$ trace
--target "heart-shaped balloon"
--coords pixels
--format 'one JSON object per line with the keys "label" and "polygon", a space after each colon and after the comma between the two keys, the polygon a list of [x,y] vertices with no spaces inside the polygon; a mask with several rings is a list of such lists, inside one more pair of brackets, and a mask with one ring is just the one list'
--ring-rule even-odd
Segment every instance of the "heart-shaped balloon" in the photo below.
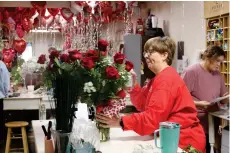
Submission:
{"label": "heart-shaped balloon", "polygon": [[13,61],[15,54],[15,53],[14,49],[10,48],[8,49],[5,48],[2,50],[3,60],[5,63],[11,63]]}
{"label": "heart-shaped balloon", "polygon": [[19,40],[14,40],[13,42],[13,46],[14,48],[18,53],[19,54],[21,55],[25,50],[26,48],[26,44],[25,40],[21,39]]}
{"label": "heart-shaped balloon", "polygon": [[54,20],[54,18],[55,17],[51,16],[47,19],[43,18],[42,20],[42,24],[45,26],[50,27]]}
{"label": "heart-shaped balloon", "polygon": [[60,12],[61,12],[62,17],[68,22],[70,22],[70,21],[72,18],[74,14],[73,14],[69,8],[62,8]]}
{"label": "heart-shaped balloon", "polygon": [[48,12],[53,16],[55,17],[59,12],[60,9],[58,8],[47,8]]}
{"label": "heart-shaped balloon", "polygon": [[92,17],[96,23],[97,22],[100,20],[100,16],[98,15],[92,15]]}
{"label": "heart-shaped balloon", "polygon": [[39,11],[40,10],[44,9],[46,5],[46,1],[31,1],[31,5],[36,9]]}
{"label": "heart-shaped balloon", "polygon": [[3,18],[3,16],[0,12],[0,22],[2,22]]}
{"label": "heart-shaped balloon", "polygon": [[28,19],[32,18],[37,12],[38,11],[34,8],[27,8],[26,13],[26,17],[27,15]]}
{"label": "heart-shaped balloon", "polygon": [[5,63],[7,68],[10,69],[12,68],[12,62],[8,63],[4,61],[4,63]]}
{"label": "heart-shaped balloon", "polygon": [[10,14],[6,9],[3,13],[3,20],[7,23],[9,16],[10,18]]}
{"label": "heart-shaped balloon", "polygon": [[31,24],[29,19],[25,18],[22,20],[22,26],[24,30],[28,33],[32,28],[31,25],[33,24]]}
{"label": "heart-shaped balloon", "polygon": [[21,24],[18,24],[16,27],[16,32],[19,38],[23,38],[24,34],[24,31]]}
{"label": "heart-shaped balloon", "polygon": [[79,23],[80,21],[81,23],[82,18],[83,18],[81,13],[79,12],[76,17]]}

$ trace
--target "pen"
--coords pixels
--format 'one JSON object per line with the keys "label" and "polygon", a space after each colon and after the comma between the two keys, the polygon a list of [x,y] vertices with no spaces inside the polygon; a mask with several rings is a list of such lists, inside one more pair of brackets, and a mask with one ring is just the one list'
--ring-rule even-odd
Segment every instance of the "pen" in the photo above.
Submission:
{"label": "pen", "polygon": [[52,121],[49,121],[48,128],[47,140],[50,140],[51,138],[51,130],[50,130],[52,126]]}
{"label": "pen", "polygon": [[42,128],[45,136],[49,135],[48,134],[46,130],[44,125],[42,125]]}

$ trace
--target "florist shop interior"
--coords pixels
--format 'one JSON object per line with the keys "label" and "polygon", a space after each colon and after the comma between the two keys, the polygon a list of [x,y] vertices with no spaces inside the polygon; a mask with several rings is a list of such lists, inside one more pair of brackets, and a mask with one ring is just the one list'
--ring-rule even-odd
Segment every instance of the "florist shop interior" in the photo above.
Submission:
{"label": "florist shop interior", "polygon": [[[100,1],[0,1],[0,153],[16,151],[27,153],[151,153],[174,153],[178,152],[199,153],[229,153],[229,114],[230,70],[230,21],[229,12],[230,2],[224,1]],[[203,117],[198,116],[203,113]]]}

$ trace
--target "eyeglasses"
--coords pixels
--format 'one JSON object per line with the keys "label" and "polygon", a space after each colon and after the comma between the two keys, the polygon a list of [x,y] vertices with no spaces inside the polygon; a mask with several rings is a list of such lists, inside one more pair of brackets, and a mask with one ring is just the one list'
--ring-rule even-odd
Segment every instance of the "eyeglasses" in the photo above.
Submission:
{"label": "eyeglasses", "polygon": [[145,51],[144,50],[143,55],[146,59],[146,55],[148,57],[152,56],[150,55],[156,51]]}

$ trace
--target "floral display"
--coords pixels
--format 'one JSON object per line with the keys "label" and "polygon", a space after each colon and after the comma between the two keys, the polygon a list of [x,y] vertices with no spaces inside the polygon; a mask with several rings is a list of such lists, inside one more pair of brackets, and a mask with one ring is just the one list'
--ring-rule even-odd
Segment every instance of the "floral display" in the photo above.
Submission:
{"label": "floral display", "polygon": [[48,88],[54,88],[53,96],[55,101],[55,105],[56,129],[67,132],[71,132],[72,128],[75,108],[74,105],[77,101],[81,101],[82,103],[86,103],[90,106],[96,107],[97,112],[102,112],[107,115],[111,117],[115,115],[119,115],[120,111],[125,108],[125,100],[126,94],[124,90],[128,84],[130,76],[130,72],[133,67],[133,62],[127,61],[125,56],[121,53],[116,53],[113,57],[113,63],[107,55],[107,50],[108,42],[100,39],[98,43],[102,50],[90,49],[86,52],[82,52],[76,49],[71,49],[66,52],[60,52],[54,49],[49,53],[49,61],[44,54],[40,55],[37,62],[41,64],[46,64],[46,71],[44,72],[45,82]]}

